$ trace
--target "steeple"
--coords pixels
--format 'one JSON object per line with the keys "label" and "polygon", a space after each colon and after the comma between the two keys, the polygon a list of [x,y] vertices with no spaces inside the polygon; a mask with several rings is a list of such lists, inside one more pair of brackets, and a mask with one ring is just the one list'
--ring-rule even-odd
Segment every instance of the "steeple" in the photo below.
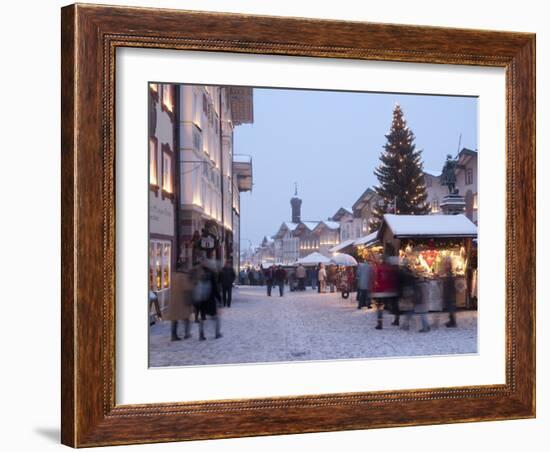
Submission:
{"label": "steeple", "polygon": [[300,223],[301,221],[301,207],[302,201],[298,196],[297,184],[295,181],[295,191],[294,195],[291,199],[290,201],[292,210],[292,222],[295,223]]}

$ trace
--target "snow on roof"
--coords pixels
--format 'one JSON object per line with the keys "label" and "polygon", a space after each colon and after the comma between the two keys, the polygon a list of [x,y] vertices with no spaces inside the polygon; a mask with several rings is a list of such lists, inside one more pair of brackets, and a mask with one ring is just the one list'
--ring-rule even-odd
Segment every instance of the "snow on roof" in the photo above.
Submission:
{"label": "snow on roof", "polygon": [[354,245],[368,245],[377,241],[378,231],[376,231],[364,236],[360,237],[353,242]]}
{"label": "snow on roof", "polygon": [[477,237],[477,226],[463,214],[455,215],[406,215],[384,214],[384,222],[392,232],[396,238],[405,237]]}
{"label": "snow on roof", "polygon": [[345,241],[344,241],[337,245],[329,249],[329,250],[331,253],[338,252],[351,245],[354,244],[355,239],[349,239]]}
{"label": "snow on roof", "polygon": [[312,231],[314,229],[318,226],[319,222],[315,221],[306,221],[300,223],[302,224],[310,230]]}
{"label": "snow on roof", "polygon": [[293,231],[298,227],[299,223],[288,222],[284,222],[283,225],[285,225],[289,230]]}
{"label": "snow on roof", "polygon": [[327,220],[323,220],[321,223],[325,224],[329,229],[338,229],[340,225],[339,224],[338,222]]}

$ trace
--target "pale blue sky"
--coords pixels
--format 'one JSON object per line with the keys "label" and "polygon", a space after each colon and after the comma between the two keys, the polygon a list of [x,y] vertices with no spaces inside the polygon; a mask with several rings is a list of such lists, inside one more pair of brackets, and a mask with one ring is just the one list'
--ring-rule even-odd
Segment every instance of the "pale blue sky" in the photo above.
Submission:
{"label": "pale blue sky", "polygon": [[415,134],[416,149],[423,149],[424,169],[440,171],[447,154],[457,154],[459,136],[462,132],[461,146],[477,150],[477,98],[465,97],[319,91],[254,88],[254,124],[237,126],[234,139],[235,153],[252,155],[254,184],[252,193],[241,193],[241,233],[243,248],[248,246],[248,239],[256,246],[265,235],[274,235],[282,221],[291,221],[290,201],[293,194],[294,182],[298,183],[299,195],[302,199],[302,220],[321,220],[332,216],[340,206],[350,207],[366,188],[378,182],[373,173],[391,124],[393,106],[400,103],[409,126]]}

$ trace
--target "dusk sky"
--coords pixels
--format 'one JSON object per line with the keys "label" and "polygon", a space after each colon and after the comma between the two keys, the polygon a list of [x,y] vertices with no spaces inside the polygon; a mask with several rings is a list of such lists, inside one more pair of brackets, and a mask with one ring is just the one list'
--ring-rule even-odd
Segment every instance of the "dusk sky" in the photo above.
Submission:
{"label": "dusk sky", "polygon": [[235,127],[234,153],[252,155],[253,167],[253,191],[241,194],[241,247],[256,246],[266,236],[275,234],[282,222],[291,220],[290,200],[294,192],[294,183],[298,182],[298,193],[302,201],[302,221],[316,221],[329,218],[341,207],[351,207],[365,189],[378,182],[372,171],[378,165],[380,153],[391,124],[393,108],[396,102],[401,105],[408,125],[416,137],[415,142],[417,149],[423,149],[424,169],[440,172],[447,154],[456,155],[461,134],[461,146],[477,150],[477,98],[461,97],[274,89],[254,88],[254,124]]}

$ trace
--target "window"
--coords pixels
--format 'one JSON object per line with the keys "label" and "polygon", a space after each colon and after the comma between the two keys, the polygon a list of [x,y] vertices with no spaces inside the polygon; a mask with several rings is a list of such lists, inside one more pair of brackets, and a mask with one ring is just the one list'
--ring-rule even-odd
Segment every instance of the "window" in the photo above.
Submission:
{"label": "window", "polygon": [[157,141],[153,136],[149,140],[149,180],[151,188],[158,188],[158,176],[157,153]]}
{"label": "window", "polygon": [[431,209],[432,213],[437,213],[439,210],[439,204],[438,199],[433,199],[431,205]]}
{"label": "window", "polygon": [[162,146],[162,190],[163,196],[172,195],[174,191],[173,174],[173,153],[171,150],[169,145],[165,143]]}
{"label": "window", "polygon": [[161,87],[162,109],[170,114],[174,113],[174,106],[175,102],[174,95],[174,85],[164,84]]}
{"label": "window", "polygon": [[476,192],[473,196],[473,209],[477,210],[478,206],[477,198],[477,194]]}
{"label": "window", "polygon": [[465,171],[465,184],[467,185],[471,185],[473,182],[473,169],[471,168],[467,168]]}

